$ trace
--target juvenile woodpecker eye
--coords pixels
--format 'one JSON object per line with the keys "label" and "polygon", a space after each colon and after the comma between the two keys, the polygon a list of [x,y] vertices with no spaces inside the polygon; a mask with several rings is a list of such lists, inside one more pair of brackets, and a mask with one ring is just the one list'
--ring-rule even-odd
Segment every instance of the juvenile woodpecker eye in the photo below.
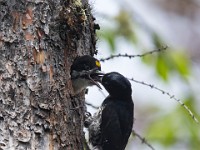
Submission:
{"label": "juvenile woodpecker eye", "polygon": [[85,71],[86,70],[90,70],[90,66],[84,64]]}

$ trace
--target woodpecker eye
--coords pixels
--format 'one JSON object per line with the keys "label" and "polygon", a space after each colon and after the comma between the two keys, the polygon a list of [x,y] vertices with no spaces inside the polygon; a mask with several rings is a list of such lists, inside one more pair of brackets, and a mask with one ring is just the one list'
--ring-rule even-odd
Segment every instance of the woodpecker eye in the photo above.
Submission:
{"label": "woodpecker eye", "polygon": [[90,66],[86,65],[84,65],[85,70],[90,70]]}

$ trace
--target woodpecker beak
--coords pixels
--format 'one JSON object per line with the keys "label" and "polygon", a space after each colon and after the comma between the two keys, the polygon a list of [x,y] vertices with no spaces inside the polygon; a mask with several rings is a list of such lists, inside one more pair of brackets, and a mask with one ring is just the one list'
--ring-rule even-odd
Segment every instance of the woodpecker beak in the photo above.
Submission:
{"label": "woodpecker beak", "polygon": [[93,72],[92,71],[89,75],[88,73],[88,79],[95,85],[102,90],[102,89],[99,83],[98,82],[102,83],[100,82],[102,82],[102,78],[105,73],[104,73],[100,71],[95,70],[97,71]]}

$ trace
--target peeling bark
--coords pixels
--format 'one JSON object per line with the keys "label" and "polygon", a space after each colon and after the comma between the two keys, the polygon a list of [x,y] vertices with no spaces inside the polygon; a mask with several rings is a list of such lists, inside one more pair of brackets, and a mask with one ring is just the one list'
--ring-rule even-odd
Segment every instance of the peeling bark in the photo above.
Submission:
{"label": "peeling bark", "polygon": [[39,149],[40,150],[55,150],[60,149],[79,150],[83,149],[83,137],[84,139],[83,128],[84,100],[84,93],[74,96],[70,78],[70,67],[74,59],[78,55],[82,55],[86,54],[95,55],[95,24],[87,1],[75,0],[62,0],[58,1],[46,0],[1,0],[0,3],[0,149],[11,150]]}

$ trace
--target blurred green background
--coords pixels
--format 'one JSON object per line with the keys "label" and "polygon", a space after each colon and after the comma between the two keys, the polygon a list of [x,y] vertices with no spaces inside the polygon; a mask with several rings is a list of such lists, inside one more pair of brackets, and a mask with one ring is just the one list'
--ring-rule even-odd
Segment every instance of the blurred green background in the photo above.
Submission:
{"label": "blurred green background", "polygon": [[[199,75],[200,71],[200,53],[199,49],[200,45],[200,0],[178,0],[174,1],[160,0],[137,0],[133,1],[129,0],[89,0],[93,8],[93,12],[101,29],[97,32],[98,36],[98,58],[104,58],[112,54],[126,53],[131,54],[140,54],[166,46],[170,47],[166,51],[152,54],[141,58],[133,58],[130,60],[127,58],[115,58],[102,63],[102,69],[108,71],[113,70],[117,71],[120,66],[117,62],[129,61],[124,65],[120,67],[128,67],[127,71],[121,71],[129,77],[134,77],[134,79],[150,83],[168,92],[185,103],[192,111],[199,120],[200,118],[200,99],[199,92],[200,88],[199,83],[200,79]],[[184,108],[177,102],[166,95],[159,92],[146,86],[132,82],[133,92],[133,97],[135,104],[135,117],[134,130],[141,135],[157,150],[200,150],[200,125],[195,122]],[[151,149],[146,145],[141,143],[139,139],[133,136],[130,140],[127,150],[137,149],[144,150]],[[93,100],[91,103],[95,105],[100,105]],[[90,92],[87,99],[92,99]],[[146,78],[140,78],[140,75]],[[145,99],[143,95],[147,95]],[[133,72],[133,74],[128,73]]]}

